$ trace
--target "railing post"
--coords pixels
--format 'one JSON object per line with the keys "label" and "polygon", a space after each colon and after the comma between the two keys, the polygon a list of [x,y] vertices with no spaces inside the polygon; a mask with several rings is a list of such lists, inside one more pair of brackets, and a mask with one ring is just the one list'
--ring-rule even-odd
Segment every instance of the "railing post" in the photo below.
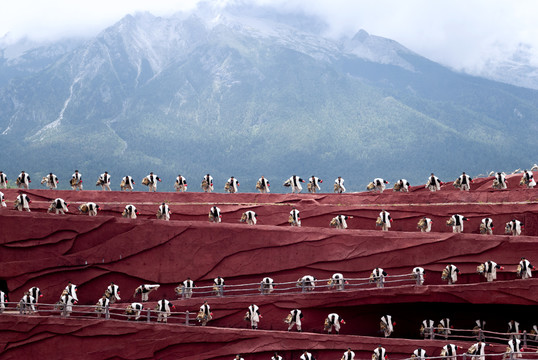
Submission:
{"label": "railing post", "polygon": [[107,319],[107,321],[110,317],[109,309],[109,305],[107,304],[105,307],[105,319]]}
{"label": "railing post", "polygon": [[342,279],[342,284],[340,290],[345,290],[345,281],[346,283],[345,279]]}
{"label": "railing post", "polygon": [[465,353],[463,353],[463,357],[462,355],[463,360],[466,360],[467,354]]}
{"label": "railing post", "polygon": [[305,291],[306,293],[305,286],[305,281],[303,280],[301,284],[303,294]]}
{"label": "railing post", "polygon": [[185,288],[187,287],[183,286],[182,289],[182,291],[181,296],[183,300],[185,297]]}
{"label": "railing post", "polygon": [[510,354],[510,360],[514,360],[514,352],[511,351]]}
{"label": "railing post", "polygon": [[433,340],[434,340],[435,336],[434,331],[434,327],[432,327],[434,326],[430,327],[430,339]]}
{"label": "railing post", "polygon": [[185,314],[186,316],[185,321],[185,325],[189,326],[189,311],[187,310]]}
{"label": "railing post", "polygon": [[151,310],[149,307],[147,310],[147,323],[150,323],[151,321]]}
{"label": "railing post", "polygon": [[525,329],[523,332],[523,346],[526,347],[527,347],[527,332]]}
{"label": "railing post", "polygon": [[478,338],[479,341],[484,341],[485,339],[485,337],[482,329],[479,329],[479,333]]}
{"label": "railing post", "polygon": [[62,317],[66,317],[67,315],[67,304],[64,304],[63,307],[62,313],[61,315]]}
{"label": "railing post", "polygon": [[224,292],[223,285],[218,285],[219,292],[219,296],[223,296],[224,294]]}

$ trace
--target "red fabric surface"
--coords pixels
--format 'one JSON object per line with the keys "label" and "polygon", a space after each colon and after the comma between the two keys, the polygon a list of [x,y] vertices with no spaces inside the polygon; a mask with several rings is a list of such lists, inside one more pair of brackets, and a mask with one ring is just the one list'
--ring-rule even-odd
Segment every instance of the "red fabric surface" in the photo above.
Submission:
{"label": "red fabric surface", "polygon": [[[286,327],[282,320],[290,309],[297,307],[305,310],[304,330],[320,332],[324,316],[335,310],[349,322],[342,329],[342,334],[377,335],[379,317],[388,313],[399,319],[395,334],[401,336],[418,333],[418,323],[428,316],[436,320],[448,315],[462,327],[472,328],[475,317],[498,312],[521,319],[532,305],[538,303],[538,280],[516,280],[515,270],[521,256],[527,257],[535,266],[538,262],[538,192],[517,187],[520,175],[509,180],[510,190],[491,191],[491,178],[474,181],[471,192],[459,192],[448,183],[441,192],[431,193],[422,186],[413,188],[410,194],[387,191],[382,194],[239,194],[167,193],[29,190],[32,213],[10,210],[19,190],[4,190],[9,208],[0,209],[0,278],[6,281],[11,300],[17,301],[29,287],[38,286],[43,293],[42,303],[55,303],[69,280],[78,286],[79,304],[94,304],[112,280],[121,287],[122,304],[141,300],[132,296],[135,288],[142,283],[160,283],[162,288],[150,295],[151,304],[161,298],[170,298],[180,311],[197,309],[205,296],[195,293],[191,300],[175,300],[173,288],[190,276],[198,286],[209,285],[214,277],[223,276],[227,285],[260,281],[266,275],[278,282],[294,281],[308,273],[322,280],[339,271],[346,277],[368,277],[374,267],[383,267],[390,275],[409,274],[414,266],[423,266],[427,272],[425,287],[387,285],[384,290],[368,285],[366,290],[304,294],[213,298],[208,299],[216,316],[213,325],[247,328],[242,318],[249,303],[257,302],[264,316],[259,328],[281,330]],[[262,331],[258,332],[214,329],[206,333],[179,326],[132,324],[91,320],[68,320],[38,316],[29,319],[13,316],[0,316],[3,348],[9,343],[5,358],[20,358],[21,351],[42,356],[58,349],[72,352],[89,343],[94,350],[87,353],[87,358],[147,358],[232,359],[234,353],[256,351],[244,359],[270,358],[268,350],[317,348],[325,358],[339,357],[348,346],[364,349],[361,358],[368,358],[380,339],[358,340],[350,336],[311,339],[309,335]],[[498,272],[498,282],[488,283],[476,273],[476,265],[491,259],[506,268]],[[448,286],[439,279],[442,269],[452,262],[462,271],[457,285]],[[504,236],[504,223],[515,217],[525,223],[524,237]],[[454,212],[467,216],[464,234],[453,234],[445,222]],[[72,205],[65,216],[45,213],[51,200],[60,197]],[[382,232],[374,225],[381,208],[389,211],[394,219],[390,233]],[[384,339],[393,345],[402,359],[418,346],[408,340]],[[329,220],[338,214],[352,215],[346,231],[328,228]],[[79,214],[75,207],[89,200],[103,208],[96,217]],[[155,220],[156,207],[163,201],[168,202],[173,213],[171,222]],[[479,222],[486,216],[493,218],[496,236],[478,235]],[[301,211],[302,228],[290,228],[286,220],[293,205]],[[434,219],[433,233],[419,233],[415,225],[423,215]],[[258,226],[249,226],[238,222],[245,209],[258,212]],[[209,224],[207,214],[212,205],[220,206],[223,216],[223,224]],[[142,214],[136,221],[119,217],[127,204],[134,204]],[[499,317],[499,331],[505,331],[505,318]],[[136,341],[138,345],[126,350],[125,341]],[[200,350],[208,353],[199,358]]]}
{"label": "red fabric surface", "polygon": [[[442,346],[446,345],[447,341],[427,340],[382,339],[378,338],[340,335],[327,335],[304,333],[291,333],[280,331],[247,330],[191,327],[176,325],[161,325],[137,323],[119,323],[114,321],[84,320],[71,319],[67,321],[49,317],[38,317],[0,316],[0,345],[4,350],[1,357],[5,360],[31,358],[51,359],[72,356],[81,359],[168,359],[198,360],[202,359],[231,360],[238,352],[247,360],[269,359],[276,350],[287,359],[298,359],[303,349],[307,349],[318,359],[339,359],[348,347],[355,351],[357,359],[370,359],[374,349],[381,344],[386,348],[389,358],[398,359],[409,357],[415,349],[420,347],[426,350],[429,356],[439,356]],[[499,353],[505,350],[505,346],[495,345],[487,349],[487,353]],[[471,344],[467,342],[449,341],[463,347],[457,353],[466,351]]]}

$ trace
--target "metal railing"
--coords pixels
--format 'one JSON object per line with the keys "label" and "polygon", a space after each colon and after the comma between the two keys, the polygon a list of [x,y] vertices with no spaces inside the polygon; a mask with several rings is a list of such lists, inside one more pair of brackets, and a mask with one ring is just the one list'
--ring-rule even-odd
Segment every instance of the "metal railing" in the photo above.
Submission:
{"label": "metal railing", "polygon": [[511,332],[504,333],[479,329],[458,329],[448,328],[430,327],[425,329],[424,334],[424,338],[434,340],[434,339],[471,340],[475,340],[485,342],[507,343],[510,340],[515,338],[521,340],[521,346],[526,347],[533,345],[538,348],[538,334],[529,334],[526,330],[519,333]]}
{"label": "metal railing", "polygon": [[179,324],[190,326],[196,319],[197,312],[177,312],[173,311],[167,312],[163,312],[150,308],[144,308],[138,313],[139,310],[133,309],[131,313],[127,313],[127,309],[128,303],[124,303],[122,307],[111,305],[104,306],[94,305],[67,305],[58,303],[54,304],[39,303],[29,304],[23,304],[19,302],[5,302],[5,308],[0,310],[0,314],[12,314],[46,316],[55,315],[65,318],[101,318],[107,320],[120,320],[127,321],[131,320],[144,321],[148,323],[153,322],[159,322]]}
{"label": "metal railing", "polygon": [[[198,310],[192,312],[188,311],[182,312],[162,312],[153,308],[144,308],[140,310],[133,309],[127,313],[129,303],[106,305],[108,306],[90,305],[73,305],[67,306],[61,303],[51,304],[39,303],[30,305],[19,302],[4,302],[5,308],[0,308],[0,314],[15,314],[31,316],[58,316],[65,319],[85,319],[94,318],[117,321],[137,321],[156,324],[165,323],[178,325],[193,326],[197,321]],[[522,349],[535,352],[538,350],[538,334],[530,334],[525,331],[518,333],[503,333],[478,329],[448,329],[451,333],[441,333],[442,329],[435,327],[428,327],[425,339],[440,340],[478,341],[501,344],[507,344],[510,339],[517,338],[521,341],[520,345]],[[456,356],[465,358],[481,357],[482,355],[461,354]],[[513,354],[504,353],[500,354],[515,360],[520,359]],[[428,356],[428,359],[440,358],[451,360],[454,356],[436,357]],[[528,355],[527,351],[515,355],[523,354]],[[530,359],[538,359],[538,352],[535,357]],[[485,356],[492,356],[495,354],[489,354]]]}
{"label": "metal railing", "polygon": [[375,279],[369,278],[346,278],[337,284],[333,283],[329,284],[330,279],[316,279],[313,283],[308,281],[276,282],[268,284],[259,282],[253,283],[224,285],[198,286],[191,288],[182,287],[178,294],[183,299],[202,296],[204,297],[237,296],[260,295],[298,293],[296,292],[307,293],[317,291],[328,291],[333,290],[337,291],[352,290],[360,288],[371,288],[373,287],[382,288],[389,284],[397,286],[406,285],[412,286],[421,285],[421,280],[412,276],[415,274],[405,274],[401,275],[393,275]]}

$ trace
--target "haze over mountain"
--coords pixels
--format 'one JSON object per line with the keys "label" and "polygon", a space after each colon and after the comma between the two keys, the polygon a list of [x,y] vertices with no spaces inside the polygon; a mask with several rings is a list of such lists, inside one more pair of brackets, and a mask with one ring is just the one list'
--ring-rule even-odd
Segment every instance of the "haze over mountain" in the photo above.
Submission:
{"label": "haze over mountain", "polygon": [[91,40],[69,39],[37,47],[5,48],[0,59],[0,139],[4,147],[0,166],[13,180],[23,168],[35,178],[52,171],[66,180],[76,167],[85,175],[88,189],[100,173],[108,169],[115,183],[128,174],[138,179],[152,170],[170,182],[181,172],[196,190],[203,174],[211,172],[219,188],[231,174],[245,185],[240,191],[253,191],[256,179],[263,174],[272,181],[275,192],[284,180],[295,173],[305,178],[313,174],[331,182],[340,174],[352,190],[359,191],[376,176],[393,181],[403,177],[414,183],[423,183],[432,170],[444,180],[452,180],[464,170],[472,175],[491,170],[509,170],[536,162],[533,146],[538,132],[538,92],[452,71],[389,39],[371,35],[363,30],[339,40],[322,37],[324,23],[310,17],[280,14],[261,7],[235,7],[217,14],[202,6],[196,13],[159,17],[144,13],[126,17]]}

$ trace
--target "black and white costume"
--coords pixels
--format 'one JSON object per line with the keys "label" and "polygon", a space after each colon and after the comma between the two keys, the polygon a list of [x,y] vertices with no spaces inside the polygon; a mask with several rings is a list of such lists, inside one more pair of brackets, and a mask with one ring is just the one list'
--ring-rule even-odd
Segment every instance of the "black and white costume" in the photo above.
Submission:
{"label": "black and white costume", "polygon": [[111,283],[107,288],[105,292],[106,296],[110,299],[111,304],[115,303],[116,300],[121,300],[119,286],[113,283]]}
{"label": "black and white costume", "polygon": [[128,175],[123,177],[121,182],[120,185],[120,190],[123,191],[132,191],[134,188],[135,183],[131,176]]}
{"label": "black and white costume", "polygon": [[454,215],[453,214],[449,220],[450,223],[453,228],[453,233],[459,233],[463,232],[464,227],[463,223],[464,221],[468,221],[469,219],[461,215],[457,214]]}
{"label": "black and white costume", "polygon": [[144,284],[137,287],[133,296],[134,297],[138,294],[142,295],[141,296],[141,301],[146,303],[149,299],[149,294],[154,291],[158,290],[160,286],[159,284]]}
{"label": "black and white costume", "polygon": [[238,190],[238,186],[240,185],[237,179],[232,176],[232,177],[229,178],[225,186],[225,190],[229,193],[236,193]]}
{"label": "black and white costume", "polygon": [[249,225],[256,225],[257,221],[257,214],[253,211],[249,210],[249,211],[244,212],[241,217],[240,222],[244,222],[248,224]]}
{"label": "black and white costume", "polygon": [[199,313],[201,316],[201,318],[197,317],[202,326],[206,326],[208,321],[212,320],[213,315],[210,309],[210,307],[207,303],[207,300],[205,303],[200,306]]}
{"label": "black and white costume", "polygon": [[0,188],[2,188],[6,189],[8,184],[8,179],[6,175],[1,171],[0,172]]}
{"label": "black and white costume", "polygon": [[98,301],[96,304],[95,312],[97,313],[97,317],[100,318],[102,314],[106,312],[106,308],[110,305],[110,299],[105,296],[102,296]]}
{"label": "black and white costume", "polygon": [[15,209],[18,209],[16,210],[21,211],[25,210],[28,212],[30,212],[31,211],[29,207],[29,205],[31,202],[30,198],[25,194],[22,194],[18,195],[15,201]]}
{"label": "black and white costume", "polygon": [[301,326],[302,325],[301,320],[303,317],[302,311],[298,309],[295,309],[290,312],[291,318],[290,323],[289,321],[288,332],[292,329],[295,324],[296,326],[298,331],[300,332],[302,331]]}
{"label": "black and white costume", "polygon": [[66,316],[70,316],[71,312],[72,314],[72,309],[73,305],[77,303],[77,301],[72,295],[65,293],[67,294],[63,294],[60,298],[60,304],[63,305],[63,312]]}
{"label": "black and white costume", "polygon": [[309,192],[314,193],[321,190],[320,186],[319,184],[323,182],[322,180],[317,177],[313,176],[310,177],[308,187]]}
{"label": "black and white costume", "polygon": [[78,301],[77,293],[78,289],[77,286],[71,283],[68,283],[68,284],[64,290],[67,294],[71,296],[77,301]]}
{"label": "black and white costume", "polygon": [[392,321],[391,315],[385,315],[381,317],[381,323],[380,321],[381,327],[385,337],[389,337],[392,333],[394,330],[393,326],[394,324]]}
{"label": "black and white costume", "polygon": [[315,285],[316,278],[313,276],[309,275],[305,275],[297,281],[297,287],[301,287],[303,292],[308,291],[313,291],[315,288],[316,283]]}
{"label": "black and white costume", "polygon": [[5,200],[5,198],[4,193],[0,192],[0,206],[3,207],[7,207]]}
{"label": "black and white costume", "polygon": [[330,289],[331,288],[336,288],[336,290],[344,290],[345,284],[346,282],[342,273],[336,273],[331,276],[331,278],[328,283]]}
{"label": "black and white costume", "polygon": [[315,360],[314,356],[310,353],[308,351],[304,351],[302,355],[300,356],[300,360]]}
{"label": "black and white costume", "polygon": [[514,236],[518,236],[521,235],[521,232],[524,226],[525,225],[518,220],[514,219],[506,223],[505,228],[505,232],[506,234],[510,234]]}
{"label": "black and white costume", "polygon": [[442,347],[441,356],[445,357],[446,360],[457,360],[457,346],[453,344],[448,344]]}
{"label": "black and white costume", "polygon": [[334,192],[337,193],[342,193],[346,192],[346,189],[344,185],[344,179],[340,177],[339,176],[336,180],[335,178],[334,188]]}
{"label": "black and white costume", "polygon": [[193,293],[193,289],[195,286],[193,281],[189,278],[182,282],[182,297],[187,299],[191,298]]}
{"label": "black and white costume", "polygon": [[473,355],[474,355],[474,359],[479,360],[485,360],[485,350],[486,344],[483,342],[478,342],[474,344],[468,349],[468,354]]}
{"label": "black and white costume", "polygon": [[416,280],[416,284],[418,285],[422,285],[424,284],[425,274],[425,269],[421,267],[414,267],[412,271],[413,278]]}
{"label": "black and white costume", "polygon": [[521,279],[527,279],[532,277],[532,270],[534,270],[534,266],[527,259],[523,258],[521,258],[521,260],[518,266],[517,271],[519,277],[520,275]]}
{"label": "black and white costume", "polygon": [[38,302],[39,298],[43,297],[43,295],[38,287],[33,287],[28,290],[28,292],[34,299],[36,304]]}
{"label": "black and white costume", "polygon": [[504,172],[497,172],[493,181],[493,186],[491,186],[495,189],[505,189],[507,188],[507,184],[506,175]]}
{"label": "black and white costume", "polygon": [[394,186],[393,191],[405,192],[409,192],[409,188],[410,184],[406,179],[401,179],[397,181]]}
{"label": "black and white costume", "polygon": [[342,360],[354,360],[355,358],[355,353],[348,348],[348,349],[343,355],[341,359]]}
{"label": "black and white costume", "polygon": [[251,327],[252,329],[256,329],[258,328],[258,324],[260,320],[260,315],[259,308],[256,304],[251,304],[248,308],[247,313],[248,311],[248,317],[251,323]]}
{"label": "black and white costume", "polygon": [[72,190],[81,190],[83,189],[82,178],[81,174],[77,171],[79,170],[75,170],[75,173],[72,174],[72,178],[70,182],[70,184],[72,188]]}
{"label": "black and white costume", "polygon": [[516,338],[512,338],[512,339],[508,341],[508,347],[510,351],[510,353],[515,354],[517,358],[521,358],[522,357],[521,348],[521,340],[520,340]]}
{"label": "black and white costume", "polygon": [[297,209],[293,208],[290,212],[289,222],[291,226],[294,226],[301,227],[301,221],[299,213],[300,213]]}
{"label": "black and white costume", "polygon": [[295,175],[294,175],[288,179],[284,184],[289,184],[290,187],[291,185],[292,193],[300,193],[302,190],[301,182],[304,183],[305,181],[301,178]]}
{"label": "black and white costume", "polygon": [[27,292],[21,299],[19,303],[20,310],[22,314],[31,314],[35,312],[35,309],[36,299]]}
{"label": "black and white costume", "polygon": [[213,177],[208,174],[206,175],[205,175],[202,181],[201,187],[204,191],[205,192],[212,192],[213,190]]}
{"label": "black and white costume", "polygon": [[271,357],[271,360],[283,360],[283,357],[279,355],[279,354],[275,352],[274,356]]}
{"label": "black and white costume", "polygon": [[110,181],[111,183],[110,174],[109,176],[108,172],[103,172],[105,173],[101,174],[97,182],[97,185],[100,185],[102,188],[102,190],[106,190],[111,191],[110,186]]}
{"label": "black and white costume", "polygon": [[159,206],[157,214],[157,219],[161,220],[170,221],[171,211],[166,203],[163,203]]}
{"label": "black and white costume", "polygon": [[55,214],[65,214],[65,212],[68,212],[68,204],[63,199],[59,198],[58,198],[54,200],[53,200],[47,212],[51,213],[49,212],[55,211]]}
{"label": "black and white costume", "polygon": [[388,274],[381,268],[374,268],[370,276],[370,283],[375,282],[377,288],[383,288],[384,286],[385,278]]}
{"label": "black and white costume", "polygon": [[346,220],[352,217],[344,215],[338,215],[331,220],[330,225],[332,227],[334,227],[338,229],[347,229],[347,224]]}
{"label": "black and white costume", "polygon": [[132,219],[136,219],[138,214],[139,214],[135,206],[131,204],[127,204],[129,205],[126,205],[124,210],[122,214],[123,217],[126,218]]}
{"label": "black and white costume", "polygon": [[459,179],[460,189],[462,191],[469,191],[470,189],[470,183],[472,182],[472,178],[464,172],[458,179]]}
{"label": "black and white costume", "polygon": [[483,234],[491,235],[493,234],[494,224],[493,226],[493,221],[491,218],[487,217],[487,218],[482,219],[480,227],[480,233]]}
{"label": "black and white costume", "polygon": [[262,176],[257,182],[256,187],[260,193],[269,193],[270,191],[270,184],[268,180]]}
{"label": "black and white costume", "polygon": [[18,187],[19,188],[29,189],[29,183],[31,183],[31,180],[29,175],[23,171],[19,174],[19,175],[16,182]]}
{"label": "black and white costume", "polygon": [[165,299],[164,299],[157,301],[157,305],[155,309],[158,313],[157,323],[158,322],[160,322],[167,323],[167,319],[171,314],[171,309],[174,309],[175,307],[171,302]]}
{"label": "black and white costume", "polygon": [[432,221],[433,220],[427,217],[423,217],[419,222],[418,226],[417,226],[421,231],[422,232],[431,232]]}
{"label": "black and white costume", "polygon": [[186,178],[181,175],[178,175],[175,182],[174,187],[175,188],[177,192],[183,192],[187,191],[187,183]]}
{"label": "black and white costume", "polygon": [[52,173],[48,173],[50,174],[43,178],[42,184],[44,183],[52,190],[57,188],[57,183],[58,185],[59,181],[56,175]]}
{"label": "black and white costume", "polygon": [[272,292],[274,288],[273,284],[274,282],[274,280],[272,278],[268,277],[264,277],[261,282],[260,285],[260,290],[262,294],[268,294]]}
{"label": "black and white costume", "polygon": [[145,177],[145,179],[143,179],[143,183],[147,183],[149,193],[150,192],[155,192],[157,189],[157,181],[161,182],[161,179],[156,175],[154,175],[151,171],[150,174]]}
{"label": "black and white costume", "polygon": [[217,206],[212,206],[209,213],[209,221],[211,222],[220,223],[222,219],[220,207],[219,209]]}
{"label": "black and white costume", "polygon": [[386,184],[389,184],[389,182],[381,178],[375,178],[373,181],[375,191],[379,191],[382,194],[386,187]]}
{"label": "black and white costume", "polygon": [[446,340],[451,333],[450,319],[448,318],[444,318],[442,319],[441,319],[439,324],[438,327],[438,333],[442,335],[444,335],[444,336]]}
{"label": "black and white costume", "polygon": [[[502,267],[496,263],[492,261],[486,261],[477,268],[478,272],[484,275],[488,282],[491,282],[496,279],[496,273],[497,269],[502,269]],[[482,272],[479,271],[482,270]]]}
{"label": "black and white costume", "polygon": [[533,176],[533,173],[534,172],[525,170],[523,174],[523,180],[527,187],[528,188],[533,188],[537,185]]}
{"label": "black and white costume", "polygon": [[433,192],[435,191],[439,191],[441,188],[442,182],[432,173],[430,177],[429,177],[425,187],[431,191]]}
{"label": "black and white costume", "polygon": [[89,202],[80,206],[79,205],[79,210],[84,213],[86,213],[90,216],[95,216],[97,215],[97,211],[100,209],[99,205],[96,204],[92,202]]}
{"label": "black and white costume", "polygon": [[422,321],[420,332],[424,337],[424,339],[429,339],[435,331],[434,321],[430,319],[427,319]]}
{"label": "black and white costume", "polygon": [[[452,264],[448,264],[450,265],[447,265],[442,275],[443,280],[447,280],[449,285],[453,284],[457,282],[458,275],[460,272],[458,268],[454,265]],[[444,279],[443,276],[447,276]]]}
{"label": "black and white costume", "polygon": [[387,359],[387,356],[386,349],[380,346],[376,348],[373,353],[372,360],[383,360]]}
{"label": "black and white costume", "polygon": [[331,333],[334,326],[335,332],[337,334],[339,334],[341,324],[345,324],[345,322],[339,315],[335,313],[330,313],[332,314],[329,314],[326,320],[328,334],[332,334]]}
{"label": "black and white costume", "polygon": [[214,279],[214,285],[213,287],[214,291],[217,296],[222,296],[225,284],[224,280],[222,277],[218,276],[218,277]]}
{"label": "black and white costume", "polygon": [[427,356],[426,352],[425,350],[421,348],[418,348],[413,351],[412,358],[414,358],[418,360],[425,360]]}
{"label": "black and white costume", "polygon": [[143,305],[142,304],[137,302],[134,302],[127,306],[125,313],[128,315],[128,319],[129,321],[134,314],[135,317],[135,321],[137,321],[140,319],[141,313],[143,309]]}
{"label": "black and white costume", "polygon": [[384,210],[379,213],[379,217],[381,218],[381,225],[382,231],[388,231],[391,226],[391,224],[393,220],[390,215],[390,213]]}
{"label": "black and white costume", "polygon": [[9,300],[7,294],[1,291],[0,292],[0,315],[4,311],[6,307],[6,303],[10,301]]}

